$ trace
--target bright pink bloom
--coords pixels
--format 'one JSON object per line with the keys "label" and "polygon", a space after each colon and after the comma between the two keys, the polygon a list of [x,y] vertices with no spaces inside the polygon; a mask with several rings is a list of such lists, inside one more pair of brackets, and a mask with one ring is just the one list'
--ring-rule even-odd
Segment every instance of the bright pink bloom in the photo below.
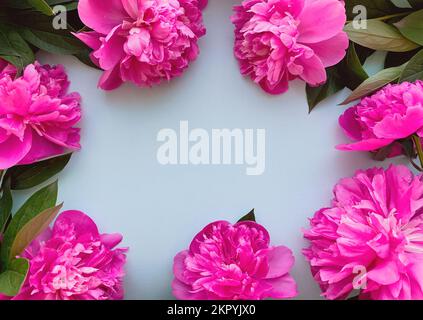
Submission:
{"label": "bright pink bloom", "polygon": [[238,223],[233,225],[225,221],[217,221],[206,226],[201,232],[196,235],[188,249],[177,254],[174,260],[174,279],[172,284],[173,292],[176,298],[184,300],[199,300],[203,299],[212,300],[222,299],[227,300],[257,300],[267,298],[288,298],[293,297],[297,294],[296,283],[289,273],[294,263],[294,258],[291,251],[283,246],[269,246],[270,237],[267,231],[263,226],[251,221]]}
{"label": "bright pink bloom", "polygon": [[122,236],[118,234],[100,234],[95,223],[84,213],[77,211],[65,211],[57,219],[52,230],[48,229],[25,250],[23,257],[29,259],[30,269],[25,283],[19,294],[12,299],[17,300],[111,300],[122,299],[124,294],[122,281],[124,276],[124,265],[126,261],[126,249],[122,248],[113,249],[122,241]]}
{"label": "bright pink bloom", "polygon": [[360,298],[377,300],[394,299],[423,299],[423,176],[414,176],[406,166],[392,166],[387,169],[377,168],[357,172],[352,178],[344,178],[334,187],[334,199],[331,207],[319,210],[311,220],[311,229],[304,232],[305,237],[311,242],[310,247],[304,250],[304,255],[310,263],[312,274],[321,287],[324,296],[330,299],[345,299],[353,289],[362,288]]}
{"label": "bright pink bloom", "polygon": [[41,65],[37,62],[26,67],[22,77],[15,79],[16,69],[10,65],[5,65],[0,61],[2,71],[0,75],[0,170],[8,168],[18,164],[29,164],[45,158],[61,154],[68,150],[75,150],[80,149],[79,139],[80,141],[79,129],[74,127],[81,119],[80,96],[76,93],[68,93],[69,82],[62,66]]}
{"label": "bright pink bloom", "polygon": [[120,86],[123,82],[130,81],[142,87],[151,86],[180,75],[188,67],[189,63],[197,58],[199,51],[197,40],[205,34],[200,6],[204,7],[208,1],[188,0],[152,0],[148,1],[132,0],[80,0],[78,7],[79,16],[84,23],[95,31],[75,34],[78,38],[94,50],[91,56],[93,62],[105,71],[99,82],[99,87],[106,90],[111,90]]}
{"label": "bright pink bloom", "polygon": [[343,29],[346,19],[344,4],[338,0],[244,0],[241,5],[234,7],[235,14],[231,17],[235,27],[235,42],[234,53],[239,62],[241,73],[248,76],[270,94],[279,94],[288,90],[288,81],[299,78],[311,85],[316,86],[325,82],[327,78],[325,68],[336,64],[342,60],[345,55],[348,44],[348,38]]}
{"label": "bright pink bloom", "polygon": [[345,144],[337,146],[337,149],[351,151],[374,151],[392,144],[391,156],[402,154],[402,150],[396,140],[407,138],[414,133],[423,136],[423,81],[417,81],[414,83],[405,82],[393,85],[388,85],[370,97],[365,97],[356,105],[346,110],[344,114],[339,118],[339,122],[345,133],[352,139],[358,141],[351,144]]}

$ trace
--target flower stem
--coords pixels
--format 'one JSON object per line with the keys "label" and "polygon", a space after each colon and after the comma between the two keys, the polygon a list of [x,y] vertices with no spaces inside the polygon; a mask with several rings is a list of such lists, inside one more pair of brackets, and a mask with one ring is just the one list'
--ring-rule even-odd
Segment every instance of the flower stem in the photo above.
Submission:
{"label": "flower stem", "polygon": [[421,166],[422,168],[423,166],[423,150],[420,137],[417,135],[413,135],[412,137],[417,153]]}

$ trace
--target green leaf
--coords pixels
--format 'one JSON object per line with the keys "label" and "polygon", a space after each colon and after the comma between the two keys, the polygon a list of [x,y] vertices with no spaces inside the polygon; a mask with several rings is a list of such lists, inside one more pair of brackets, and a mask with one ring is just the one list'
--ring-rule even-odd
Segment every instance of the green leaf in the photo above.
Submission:
{"label": "green leaf", "polygon": [[405,67],[400,76],[399,81],[399,82],[403,82],[407,81],[409,82],[413,82],[417,80],[423,80],[423,49],[422,49],[413,57],[410,60]]}
{"label": "green leaf", "polygon": [[362,65],[360,60],[355,49],[355,45],[351,42],[347,52],[346,56],[337,67],[339,71],[340,77],[344,83],[349,89],[353,90],[361,84],[365,80],[369,77],[368,76]]}
{"label": "green leaf", "polygon": [[367,20],[367,29],[355,29],[352,23],[347,24],[344,29],[348,34],[350,40],[363,46],[375,50],[399,52],[404,52],[412,50],[418,47],[419,45],[405,38],[397,29],[390,25],[381,21],[375,20]]}
{"label": "green leaf", "polygon": [[8,26],[0,24],[0,57],[16,66],[20,71],[27,65],[32,63],[35,59],[34,53],[25,41],[16,30]]}
{"label": "green leaf", "polygon": [[407,16],[401,20],[394,24],[398,29],[403,36],[412,41],[418,44],[423,45],[423,10],[419,10]]}
{"label": "green leaf", "polygon": [[367,79],[358,87],[354,90],[346,100],[341,103],[341,105],[344,105],[361,98],[366,96],[372,93],[378,89],[393,81],[398,80],[402,72],[405,67],[405,64],[401,66],[385,69],[372,76]]}
{"label": "green leaf", "polygon": [[366,7],[367,17],[369,19],[377,18],[401,12],[402,10],[398,8],[389,1],[385,0],[345,0],[345,3],[348,20],[353,20],[356,15],[357,14],[353,12],[354,8],[360,5]]}
{"label": "green leaf", "polygon": [[0,292],[5,295],[10,296],[14,296],[18,294],[26,278],[29,267],[29,263],[27,259],[22,258],[18,258],[11,261],[9,265],[7,270],[0,274]]}
{"label": "green leaf", "polygon": [[251,211],[240,219],[239,218],[238,222],[247,221],[253,221],[255,222],[256,221],[255,212],[254,214],[254,209],[251,210]]}
{"label": "green leaf", "polygon": [[28,189],[36,186],[44,182],[60,172],[65,168],[69,161],[72,155],[71,153],[63,155],[27,165],[16,166],[12,168],[8,171],[8,175],[11,179],[11,190],[19,190]]}
{"label": "green leaf", "polygon": [[50,16],[54,15],[54,13],[52,9],[49,5],[45,0],[27,0],[27,1],[33,8],[42,13],[48,16]]}
{"label": "green leaf", "polygon": [[62,208],[63,204],[58,205],[58,206],[44,210],[24,225],[17,233],[10,249],[10,257],[15,257],[21,254],[29,244],[45,230],[50,224],[57,215]]}
{"label": "green leaf", "polygon": [[40,190],[29,198],[13,217],[4,234],[4,237],[1,249],[0,257],[3,268],[7,268],[8,264],[14,257],[10,255],[12,245],[18,232],[32,219],[47,209],[55,206],[57,199],[58,186],[57,181]]}
{"label": "green leaf", "polygon": [[4,229],[5,226],[11,214],[12,209],[13,205],[13,201],[10,189],[10,179],[6,178],[5,177],[5,181],[3,182],[1,198],[0,199],[0,233],[3,233]]}
{"label": "green leaf", "polygon": [[327,75],[327,79],[326,83],[320,86],[316,87],[312,87],[308,85],[306,87],[306,92],[309,109],[310,113],[321,101],[343,89],[345,86],[342,80],[339,76],[335,67],[331,67],[326,70]]}
{"label": "green leaf", "polygon": [[50,32],[38,30],[31,28],[22,28],[21,33],[22,37],[27,41],[36,47],[48,52],[55,54],[61,54],[70,55],[77,54],[81,52],[86,48],[85,45],[76,38],[70,35],[71,34],[66,35]]}

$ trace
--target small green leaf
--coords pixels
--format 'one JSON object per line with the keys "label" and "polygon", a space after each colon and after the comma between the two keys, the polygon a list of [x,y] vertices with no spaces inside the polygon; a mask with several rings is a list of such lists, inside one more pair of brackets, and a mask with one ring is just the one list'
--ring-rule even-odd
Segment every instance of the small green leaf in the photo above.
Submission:
{"label": "small green leaf", "polygon": [[5,179],[2,188],[2,192],[0,200],[0,233],[3,233],[4,229],[5,226],[11,214],[12,209],[13,205],[13,201],[10,189],[10,179],[6,178]]}
{"label": "small green leaf", "polygon": [[13,217],[5,232],[0,254],[3,270],[8,267],[9,261],[15,257],[10,255],[12,245],[18,233],[28,222],[48,208],[51,208],[55,206],[57,199],[58,186],[57,181],[40,190],[29,198]]}
{"label": "small green leaf", "polygon": [[20,35],[17,31],[8,26],[0,24],[0,57],[16,66],[20,71],[27,65],[32,63],[35,59],[34,53],[25,41]]}
{"label": "small green leaf", "polygon": [[418,47],[419,45],[407,39],[394,27],[388,24],[378,20],[367,20],[367,29],[358,29],[354,28],[352,23],[347,24],[343,30],[347,33],[351,41],[359,44],[365,47],[376,50],[399,52],[404,52],[412,50]]}
{"label": "small green leaf", "polygon": [[10,257],[15,257],[21,254],[29,244],[45,230],[50,224],[57,215],[62,208],[63,204],[58,205],[58,206],[44,210],[28,222],[20,229],[16,235],[10,250]]}
{"label": "small green leaf", "polygon": [[405,67],[400,76],[399,81],[399,82],[403,82],[407,81],[409,82],[413,82],[417,80],[423,80],[423,49],[422,49],[413,57],[410,60]]}
{"label": "small green leaf", "polygon": [[344,105],[373,93],[373,92],[391,82],[398,80],[406,64],[402,65],[402,66],[385,69],[367,79],[359,86],[354,90],[346,100],[341,103],[341,105]]}
{"label": "small green leaf", "polygon": [[49,5],[45,0],[26,0],[33,8],[42,13],[48,16],[50,16],[54,15],[54,13],[52,9]]}
{"label": "small green leaf", "polygon": [[407,16],[401,20],[394,24],[398,29],[403,36],[412,41],[418,44],[423,45],[423,10],[419,10]]}
{"label": "small green leaf", "polygon": [[0,292],[5,295],[10,296],[14,296],[18,294],[26,278],[29,267],[29,263],[27,259],[22,258],[18,258],[11,261],[9,265],[7,270],[0,274]]}
{"label": "small green leaf", "polygon": [[256,219],[254,211],[256,210],[252,209],[251,211],[240,219],[239,218],[238,222],[247,221],[254,221],[255,223]]}
{"label": "small green leaf", "polygon": [[69,161],[72,155],[71,153],[52,158],[42,161],[27,165],[16,166],[9,170],[7,174],[11,179],[11,190],[19,190],[28,189],[36,186],[44,182],[60,172],[65,168]]}
{"label": "small green leaf", "polygon": [[345,86],[342,80],[339,76],[335,67],[331,67],[326,70],[327,74],[327,81],[323,85],[316,87],[312,87],[306,84],[306,92],[309,109],[310,113],[321,101],[343,89]]}
{"label": "small green leaf", "polygon": [[340,77],[344,83],[349,89],[353,90],[361,84],[365,80],[369,77],[364,69],[355,49],[355,44],[351,42],[345,57],[337,67],[339,71]]}

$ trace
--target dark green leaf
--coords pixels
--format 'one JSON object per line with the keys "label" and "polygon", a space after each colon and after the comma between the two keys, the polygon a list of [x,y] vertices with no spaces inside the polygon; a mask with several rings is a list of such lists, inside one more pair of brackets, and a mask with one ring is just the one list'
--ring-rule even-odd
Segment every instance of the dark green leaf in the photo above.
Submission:
{"label": "dark green leaf", "polygon": [[29,263],[27,259],[22,258],[18,258],[11,261],[8,266],[7,270],[0,274],[0,292],[7,296],[14,296],[18,294],[26,278],[29,267]]}
{"label": "dark green leaf", "polygon": [[389,1],[387,0],[345,0],[345,3],[348,20],[353,20],[357,13],[353,12],[354,8],[358,6],[365,6],[367,13],[367,19],[377,18],[393,14],[398,13],[403,11],[403,9],[398,8]]}
{"label": "dark green leaf", "polygon": [[363,65],[366,62],[367,58],[375,52],[375,50],[364,47],[357,44],[355,44],[355,50],[359,59],[361,64]]}
{"label": "dark green leaf", "polygon": [[70,55],[77,54],[81,52],[86,48],[84,44],[79,40],[75,37],[70,34],[65,35],[57,33],[53,31],[49,32],[33,29],[27,28],[23,28],[21,32],[22,37],[27,41],[36,47],[48,52],[55,54],[63,54]]}
{"label": "dark green leaf", "polygon": [[406,65],[402,65],[402,66],[385,69],[379,72],[366,80],[350,94],[350,96],[344,101],[340,104],[347,104],[355,100],[359,99],[368,95],[380,88],[391,82],[398,80],[402,72]]}
{"label": "dark green leaf", "polygon": [[388,24],[378,20],[368,20],[366,29],[355,29],[352,23],[347,24],[344,29],[347,33],[351,41],[363,46],[374,50],[378,50],[398,52],[404,52],[412,50],[418,47],[418,45],[404,37],[396,28]]}
{"label": "dark green leaf", "polygon": [[368,78],[368,76],[362,65],[360,60],[356,52],[354,43],[351,42],[347,52],[346,56],[337,67],[338,71],[343,82],[349,89],[353,90],[359,86],[362,82]]}
{"label": "dark green leaf", "polygon": [[339,76],[335,67],[331,67],[326,70],[327,74],[327,79],[326,83],[320,86],[316,87],[312,87],[308,85],[306,87],[306,92],[309,109],[310,113],[321,101],[343,89],[345,86],[342,79]]}
{"label": "dark green leaf", "polygon": [[418,9],[422,9],[423,7],[423,1],[421,0],[408,0],[408,1],[412,8]]}
{"label": "dark green leaf", "polygon": [[52,9],[49,5],[45,0],[26,0],[33,8],[42,13],[49,16],[55,15]]}
{"label": "dark green leaf", "polygon": [[255,222],[256,221],[255,212],[254,214],[254,209],[251,210],[251,211],[240,219],[239,218],[238,222],[247,221],[253,221]]}
{"label": "dark green leaf", "polygon": [[44,182],[49,179],[63,170],[68,163],[72,155],[71,153],[63,155],[27,165],[17,166],[14,167],[8,171],[8,175],[11,179],[11,189],[16,190],[28,189],[36,186]]}
{"label": "dark green leaf", "polygon": [[57,199],[58,185],[57,187],[57,181],[40,190],[29,198],[13,217],[5,232],[0,255],[3,269],[8,267],[10,260],[14,258],[10,254],[11,247],[18,233],[29,221],[47,209],[55,206]]}
{"label": "dark green leaf", "polygon": [[399,81],[399,82],[403,82],[407,81],[409,82],[413,82],[417,80],[423,80],[423,49],[422,49],[413,57],[410,60],[405,67],[400,76]]}
{"label": "dark green leaf", "polygon": [[5,178],[4,182],[3,180],[1,199],[0,197],[0,233],[3,233],[4,229],[5,226],[11,214],[12,209],[13,205],[13,201],[10,189],[10,179],[6,178]]}
{"label": "dark green leaf", "polygon": [[8,26],[0,25],[0,57],[6,60],[16,66],[20,71],[27,65],[33,62],[35,59],[34,55],[31,49],[25,41],[16,30]]}

